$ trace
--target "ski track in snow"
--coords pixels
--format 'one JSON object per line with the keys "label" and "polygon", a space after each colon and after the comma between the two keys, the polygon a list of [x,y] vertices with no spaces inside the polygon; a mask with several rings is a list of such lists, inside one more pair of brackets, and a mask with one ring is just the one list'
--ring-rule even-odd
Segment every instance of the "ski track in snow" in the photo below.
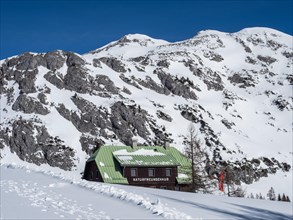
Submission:
{"label": "ski track in snow", "polygon": [[47,171],[35,169],[13,164],[1,164],[2,170],[3,168],[10,169],[21,169],[29,173],[40,173],[46,176],[51,176],[63,182],[59,183],[55,183],[44,186],[37,185],[38,183],[30,181],[19,180],[19,182],[12,180],[1,179],[0,184],[2,190],[6,193],[15,193],[19,196],[28,199],[32,206],[38,207],[44,211],[52,210],[59,218],[74,217],[76,219],[113,219],[105,211],[100,211],[98,215],[94,212],[91,203],[86,206],[79,205],[77,201],[66,197],[63,193],[55,192],[51,189],[73,184],[73,185],[94,191],[111,198],[124,201],[148,211],[153,214],[154,218],[161,217],[168,219],[191,219],[191,216],[179,211],[175,208],[168,207],[167,205],[163,204],[159,201],[152,201],[144,196],[128,192],[122,189],[119,189],[111,185],[103,184],[95,182],[88,182],[88,181],[65,177],[61,174],[56,174],[51,171]]}

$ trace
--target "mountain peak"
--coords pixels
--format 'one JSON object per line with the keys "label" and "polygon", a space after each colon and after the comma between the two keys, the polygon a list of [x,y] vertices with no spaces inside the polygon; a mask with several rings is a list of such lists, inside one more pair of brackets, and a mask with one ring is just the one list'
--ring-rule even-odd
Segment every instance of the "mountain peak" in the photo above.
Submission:
{"label": "mountain peak", "polygon": [[126,43],[131,42],[138,43],[142,46],[149,46],[153,45],[157,46],[165,44],[166,44],[170,43],[164,40],[158,39],[156,39],[151,37],[147,35],[141,34],[129,34],[124,36],[117,41],[120,43]]}

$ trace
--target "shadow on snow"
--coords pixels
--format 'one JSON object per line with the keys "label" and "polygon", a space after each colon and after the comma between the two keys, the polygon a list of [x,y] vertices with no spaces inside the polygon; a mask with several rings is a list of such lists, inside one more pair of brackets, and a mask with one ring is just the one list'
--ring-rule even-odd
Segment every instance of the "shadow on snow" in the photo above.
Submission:
{"label": "shadow on snow", "polygon": [[[293,216],[292,215],[284,214],[263,209],[238,204],[228,203],[229,204],[241,208],[239,209],[235,209],[235,211],[232,211],[228,209],[230,208],[224,209],[223,209],[198,203],[190,201],[187,201],[170,197],[166,196],[160,195],[160,198],[164,198],[170,200],[171,200],[185,204],[188,204],[192,206],[212,212],[216,214],[218,213],[221,214],[226,215],[229,219],[229,216],[233,219],[258,220],[262,219],[283,220],[292,220]],[[200,215],[195,217],[200,218]],[[152,194],[156,196],[158,195]]]}

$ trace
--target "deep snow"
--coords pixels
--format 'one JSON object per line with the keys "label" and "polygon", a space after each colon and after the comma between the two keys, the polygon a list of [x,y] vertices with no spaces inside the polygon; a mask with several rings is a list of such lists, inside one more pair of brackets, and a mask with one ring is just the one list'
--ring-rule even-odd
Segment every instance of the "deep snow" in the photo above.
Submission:
{"label": "deep snow", "polygon": [[224,195],[218,195],[198,194],[163,190],[129,186],[115,185],[91,182],[73,178],[66,178],[64,175],[51,172],[33,169],[16,165],[1,165],[1,219],[158,219],[162,218],[173,219],[285,219],[292,219],[292,203],[242,198],[231,198]]}

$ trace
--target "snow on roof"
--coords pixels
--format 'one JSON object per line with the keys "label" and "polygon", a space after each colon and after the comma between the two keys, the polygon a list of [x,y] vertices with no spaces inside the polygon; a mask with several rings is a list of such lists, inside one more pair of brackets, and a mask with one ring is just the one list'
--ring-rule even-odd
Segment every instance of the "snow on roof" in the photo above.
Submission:
{"label": "snow on roof", "polygon": [[119,156],[117,155],[122,155],[126,156],[127,155],[132,156],[130,155],[134,156],[132,155],[141,156],[163,156],[166,154],[159,152],[158,152],[152,149],[147,149],[141,148],[143,149],[138,149],[137,151],[129,152],[125,149],[115,151],[114,150],[113,155]]}

